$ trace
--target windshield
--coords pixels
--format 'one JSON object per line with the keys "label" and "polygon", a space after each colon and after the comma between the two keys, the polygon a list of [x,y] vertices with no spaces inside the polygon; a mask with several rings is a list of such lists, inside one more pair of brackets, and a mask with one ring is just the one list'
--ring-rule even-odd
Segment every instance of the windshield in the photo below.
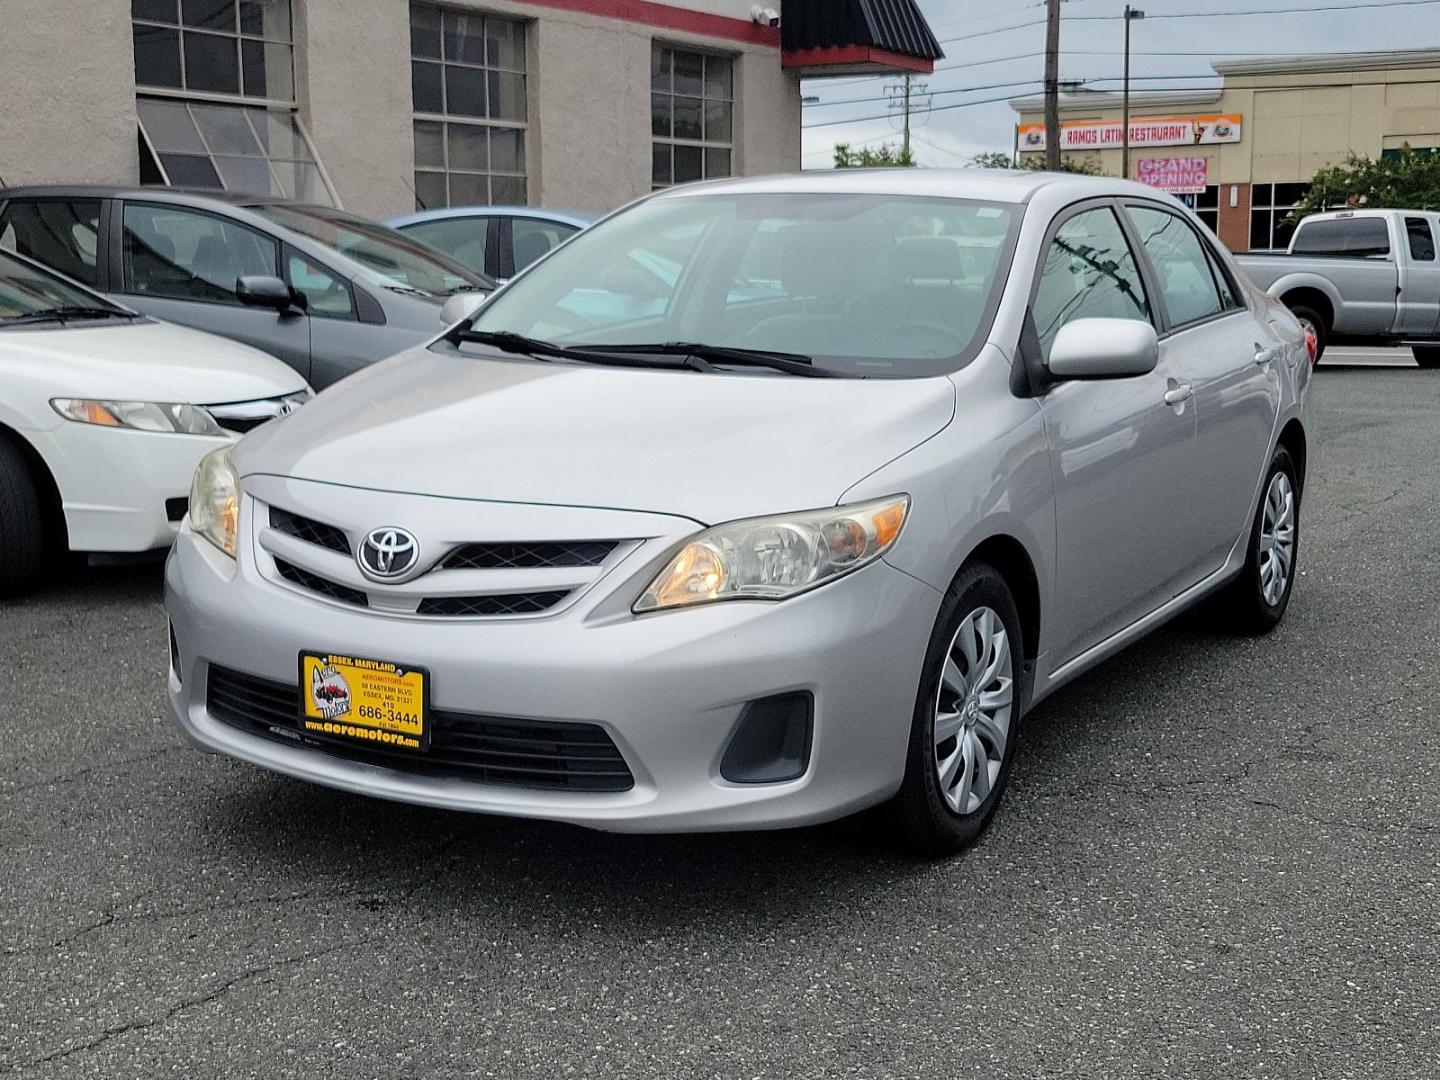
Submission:
{"label": "windshield", "polygon": [[679,341],[799,354],[835,371],[872,376],[919,376],[949,371],[972,358],[983,343],[1006,275],[1019,216],[1016,206],[957,199],[868,194],[719,193],[649,200],[578,235],[482,308],[473,325],[478,331],[509,332],[569,345],[656,345]]}
{"label": "windshield", "polygon": [[377,284],[406,291],[414,291],[430,296],[443,296],[470,290],[492,291],[494,283],[461,265],[437,250],[386,226],[325,208],[264,204],[251,207],[254,212],[280,226],[292,230],[342,254],[373,273]]}
{"label": "windshield", "polygon": [[0,319],[11,319],[66,308],[84,308],[111,309],[118,313],[124,310],[107,302],[100,296],[77,287],[35,265],[0,251]]}

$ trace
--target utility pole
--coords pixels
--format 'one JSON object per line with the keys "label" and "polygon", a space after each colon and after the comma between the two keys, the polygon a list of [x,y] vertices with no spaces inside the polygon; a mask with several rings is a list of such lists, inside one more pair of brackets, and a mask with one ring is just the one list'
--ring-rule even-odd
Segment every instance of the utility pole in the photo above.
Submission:
{"label": "utility pole", "polygon": [[1059,111],[1059,80],[1060,0],[1047,0],[1047,17],[1044,83],[1044,116],[1046,147],[1046,169],[1053,171],[1060,169],[1061,157]]}
{"label": "utility pole", "polygon": [[910,158],[911,144],[911,103],[912,75],[907,71],[904,76],[904,101],[903,105],[904,115],[903,127],[902,160],[908,162]]}
{"label": "utility pole", "polygon": [[1145,18],[1145,13],[1127,4],[1124,9],[1124,81],[1122,111],[1122,178],[1130,179],[1130,140],[1129,136],[1130,112],[1130,99],[1131,21]]}

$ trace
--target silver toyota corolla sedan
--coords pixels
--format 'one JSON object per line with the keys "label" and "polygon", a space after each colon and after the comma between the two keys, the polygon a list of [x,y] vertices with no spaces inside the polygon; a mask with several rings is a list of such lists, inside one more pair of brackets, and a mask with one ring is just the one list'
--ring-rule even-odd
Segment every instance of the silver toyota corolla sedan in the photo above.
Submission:
{"label": "silver toyota corolla sedan", "polygon": [[755,829],[824,821],[884,803],[911,847],[942,854],[973,842],[996,810],[1031,706],[1064,683],[1206,596],[1237,631],[1265,632],[1283,617],[1295,578],[1308,439],[1304,407],[1313,347],[1291,315],[1248,283],[1224,249],[1176,201],[1125,181],[1026,173],[879,170],[697,184],[646,197],[543,259],[442,337],[362,372],[202,463],[166,576],[171,632],[170,701],[180,725],[203,748],[340,789],[435,806],[636,831]]}

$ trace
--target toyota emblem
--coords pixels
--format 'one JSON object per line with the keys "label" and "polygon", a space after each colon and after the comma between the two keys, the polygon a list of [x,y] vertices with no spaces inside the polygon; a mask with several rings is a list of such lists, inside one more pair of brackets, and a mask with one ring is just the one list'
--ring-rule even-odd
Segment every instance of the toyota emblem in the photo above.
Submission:
{"label": "toyota emblem", "polygon": [[357,554],[357,561],[362,571],[369,577],[380,580],[393,580],[403,577],[414,568],[419,558],[419,543],[412,533],[397,527],[387,526],[374,529],[368,533],[362,542]]}

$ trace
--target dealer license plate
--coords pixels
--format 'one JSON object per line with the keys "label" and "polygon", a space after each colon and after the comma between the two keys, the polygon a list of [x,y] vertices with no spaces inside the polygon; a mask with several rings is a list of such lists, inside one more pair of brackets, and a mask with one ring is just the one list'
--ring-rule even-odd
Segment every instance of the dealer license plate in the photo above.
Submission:
{"label": "dealer license plate", "polygon": [[300,654],[301,724],[306,734],[385,749],[425,751],[429,741],[428,704],[428,675],[424,669],[378,660],[307,651]]}

